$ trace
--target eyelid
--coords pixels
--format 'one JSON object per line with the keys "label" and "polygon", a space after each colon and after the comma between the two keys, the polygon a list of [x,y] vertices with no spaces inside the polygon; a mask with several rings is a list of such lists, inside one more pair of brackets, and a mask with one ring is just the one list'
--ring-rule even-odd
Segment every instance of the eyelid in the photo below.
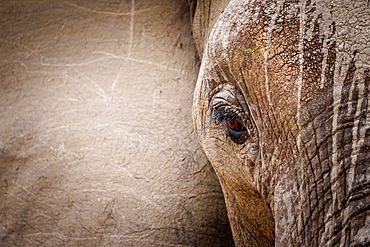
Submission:
{"label": "eyelid", "polygon": [[235,135],[240,135],[240,136],[244,135],[245,136],[249,136],[249,132],[246,130],[238,131],[238,132],[233,130],[229,128],[228,127],[228,131]]}
{"label": "eyelid", "polygon": [[224,104],[220,105],[215,105],[213,113],[211,118],[219,120],[221,122],[226,120],[227,121],[234,119],[238,120],[245,128],[248,120],[243,111],[241,107],[233,106],[231,106]]}

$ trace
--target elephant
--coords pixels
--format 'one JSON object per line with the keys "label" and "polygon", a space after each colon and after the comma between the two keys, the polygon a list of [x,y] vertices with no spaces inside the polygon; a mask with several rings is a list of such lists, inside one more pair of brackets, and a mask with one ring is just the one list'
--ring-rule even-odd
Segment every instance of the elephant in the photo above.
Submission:
{"label": "elephant", "polygon": [[[369,11],[366,1],[257,1],[225,0],[87,1],[7,1],[1,4],[0,121],[0,246],[233,246],[231,230],[236,246],[365,246],[370,243],[367,234],[369,199],[368,171],[369,155],[369,114],[367,97],[369,85],[368,27]],[[195,134],[192,128],[191,111],[192,104]],[[195,86],[194,103],[190,100]],[[200,147],[198,141],[208,157],[209,162]],[[196,57],[202,60],[200,68]]]}
{"label": "elephant", "polygon": [[199,65],[191,32],[190,9],[187,1],[159,0],[155,1],[125,0],[87,1],[29,1],[1,1],[0,8],[0,208],[0,246],[232,246],[233,242],[222,191],[216,176],[197,140],[192,121],[192,101]]}
{"label": "elephant", "polygon": [[[220,181],[236,246],[369,246],[369,191],[369,143],[370,125],[368,97],[370,77],[370,36],[369,30],[370,10],[368,1],[332,0],[319,1],[257,0],[252,1],[233,0],[229,1],[202,1],[193,4],[193,31],[196,44],[202,60],[194,95],[193,114],[195,129],[200,142]],[[226,2],[227,5],[216,19],[211,14]]]}

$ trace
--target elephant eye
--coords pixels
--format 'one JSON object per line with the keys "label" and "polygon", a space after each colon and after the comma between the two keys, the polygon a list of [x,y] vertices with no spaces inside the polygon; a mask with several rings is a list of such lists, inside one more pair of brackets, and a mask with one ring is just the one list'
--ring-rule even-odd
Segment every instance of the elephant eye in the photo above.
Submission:
{"label": "elephant eye", "polygon": [[245,127],[237,120],[236,119],[232,119],[226,122],[226,123],[229,129],[233,131],[238,133],[239,132],[246,131]]}
{"label": "elephant eye", "polygon": [[233,142],[237,143],[238,144],[243,144],[247,139],[249,135],[248,131],[247,130],[242,123],[235,119],[231,119],[231,120],[225,122],[224,125],[226,125],[228,134]]}
{"label": "elephant eye", "polygon": [[249,134],[247,129],[243,123],[243,122],[238,119],[242,119],[238,116],[240,115],[229,109],[222,108],[220,109],[215,110],[213,114],[213,118],[217,120],[221,125],[225,131],[226,133],[232,141],[238,144],[243,144],[248,138]]}

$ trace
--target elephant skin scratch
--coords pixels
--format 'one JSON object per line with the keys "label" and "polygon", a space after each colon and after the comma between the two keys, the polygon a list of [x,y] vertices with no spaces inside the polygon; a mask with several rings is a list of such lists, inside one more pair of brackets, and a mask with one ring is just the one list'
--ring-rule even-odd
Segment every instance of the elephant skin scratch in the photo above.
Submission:
{"label": "elephant skin scratch", "polygon": [[[300,21],[299,34],[299,42],[298,46],[299,52],[299,73],[298,77],[297,96],[297,112],[296,117],[297,121],[297,125],[300,126],[301,101],[301,95],[303,80],[303,76],[304,54],[304,30],[306,18],[304,11],[306,7],[305,1],[300,1],[300,7],[299,5],[300,10],[299,17]],[[304,177],[305,173],[304,168],[304,162],[302,162],[301,147],[301,132],[299,128],[298,129],[297,143],[298,153],[299,157],[298,158],[300,166],[301,175],[301,180],[300,187],[301,185],[300,192],[305,185],[305,181]],[[304,218],[301,213],[298,218],[298,225],[297,229],[303,229],[304,222]],[[299,206],[300,208],[304,208],[303,203],[305,201],[303,193],[300,193],[301,201],[300,199]]]}
{"label": "elephant skin scratch", "polygon": [[268,68],[268,55],[272,40],[272,34],[275,26],[275,22],[280,13],[282,2],[283,1],[278,1],[278,5],[280,5],[275,8],[276,10],[271,19],[270,26],[269,24],[267,35],[267,40],[266,49],[263,55],[264,55],[264,63],[265,81],[266,93],[269,105],[272,106],[272,102],[271,101],[269,85]]}
{"label": "elephant skin scratch", "polygon": [[[18,186],[30,195],[34,197],[36,197],[36,195],[31,191],[27,189],[27,188],[20,184],[16,182],[13,183]],[[22,199],[19,197],[17,196],[19,195],[14,194],[13,196],[15,196],[22,200],[24,199]]]}
{"label": "elephant skin scratch", "polygon": [[97,58],[99,59],[90,60],[85,62],[79,63],[46,63],[42,62],[39,64],[43,66],[56,67],[74,67],[88,65],[94,63],[95,63],[106,60],[106,58]]}
{"label": "elephant skin scratch", "polygon": [[87,87],[88,90],[98,95],[104,99],[105,102],[106,100],[107,99],[105,95],[101,93],[96,90],[93,89],[89,87]]}
{"label": "elephant skin scratch", "polygon": [[[323,15],[323,25],[322,25],[324,30],[323,31],[323,44],[322,48],[323,56],[321,67],[320,85],[320,89],[323,89],[325,85],[326,75],[326,71],[328,63],[328,44],[330,40],[329,37],[328,28],[330,24],[329,22],[328,24],[328,14],[326,13],[324,14]],[[321,1],[317,2],[319,10],[320,9],[327,9],[324,7],[319,5]]]}
{"label": "elephant skin scratch", "polygon": [[104,102],[107,102],[108,97],[107,95],[101,86],[93,80],[88,76],[76,69],[73,70],[83,77],[89,82],[94,85],[97,89],[96,91],[95,89],[88,87],[87,89],[95,93],[103,98]]}
{"label": "elephant skin scratch", "polygon": [[[165,211],[162,206],[153,200],[148,199],[146,196],[139,194],[135,191],[131,189],[128,189],[129,192],[132,192],[130,193],[143,201],[147,202],[147,203],[152,205],[162,213],[165,213]],[[139,186],[140,185],[135,177],[127,168],[117,165],[112,165],[119,169],[126,172],[129,177]],[[147,177],[143,176],[145,180],[150,181]]]}
{"label": "elephant skin scratch", "polygon": [[184,72],[180,69],[173,68],[165,66],[161,64],[145,60],[132,58],[130,57],[124,57],[115,55],[110,53],[102,52],[93,52],[96,54],[100,54],[108,56],[112,58],[123,60],[125,60],[139,63],[152,65],[158,67],[162,69],[177,72],[182,73]]}
{"label": "elephant skin scratch", "polygon": [[111,98],[113,98],[113,93],[119,77],[122,69],[122,66],[120,66],[119,71],[118,71],[116,76],[111,86]]}
{"label": "elephant skin scratch", "polygon": [[[117,12],[103,11],[95,10],[87,7],[81,6],[67,1],[64,3],[66,3],[71,6],[75,7],[82,10],[98,14],[108,15],[117,16],[131,16],[132,14],[144,12],[150,10],[154,9],[152,8],[156,8],[159,6],[156,6],[139,10],[136,11],[133,9],[132,8],[130,12]],[[132,0],[133,2],[135,1],[133,0]]]}
{"label": "elephant skin scratch", "polygon": [[134,14],[135,8],[135,0],[132,0],[131,2],[131,6],[130,23],[130,33],[129,44],[128,53],[128,57],[131,57],[131,55],[133,44],[133,40],[134,26],[134,22],[135,12]]}
{"label": "elephant skin scratch", "polygon": [[325,76],[327,65],[328,49],[327,44],[328,42],[326,37],[324,37],[323,46],[322,51],[323,49],[323,58],[322,62],[321,75],[320,88],[323,89],[325,84],[325,80],[326,78]]}
{"label": "elephant skin scratch", "polygon": [[152,181],[149,178],[141,174],[140,178],[139,176],[137,176],[133,175],[125,166],[121,166],[116,164],[112,164],[112,166],[116,167],[116,168],[125,172],[135,183],[139,184],[137,180],[138,178],[143,179],[149,182]]}
{"label": "elephant skin scratch", "polygon": [[[65,240],[75,240],[79,241],[88,240],[97,240],[101,238],[95,237],[73,237],[67,236],[63,234],[56,232],[44,233],[46,232],[37,232],[39,233],[35,233],[20,235],[23,237],[30,237],[47,236],[52,236]],[[20,236],[17,234],[13,234],[15,235]],[[8,234],[11,235],[13,235],[12,234]]]}
{"label": "elephant skin scratch", "polygon": [[[137,234],[142,232],[145,231],[153,231],[158,229],[152,228],[151,229],[147,229],[130,232],[125,233],[120,235],[118,234],[102,234],[98,236],[100,237],[79,237],[67,236],[58,232],[40,232],[28,234],[24,234],[12,233],[7,235],[10,236],[14,236],[27,238],[36,237],[54,237],[58,239],[60,239],[64,241],[78,241],[97,240],[101,240],[102,236],[105,238],[119,239],[120,242],[124,241],[125,242],[131,242],[133,240],[146,243],[147,239],[138,239]],[[167,228],[162,228],[165,229]],[[133,236],[128,236],[131,235]]]}
{"label": "elephant skin scratch", "polygon": [[[296,116],[297,120],[297,124],[300,125],[301,102],[301,95],[303,80],[303,75],[304,55],[304,46],[303,48],[304,36],[305,16],[304,11],[305,7],[305,3],[300,6],[300,23],[299,44],[299,48],[298,46],[299,52],[299,74],[298,78],[297,97],[297,112]],[[301,134],[300,129],[297,138],[297,144],[299,152],[300,152],[301,148]],[[302,171],[301,170],[303,176],[303,167],[301,167]]]}
{"label": "elephant skin scratch", "polygon": [[[8,236],[29,237],[52,236],[57,238],[60,239],[72,241],[96,240],[101,240],[101,236],[99,237],[77,237],[67,236],[63,234],[56,232],[36,232],[38,233],[24,234],[20,234],[16,233],[8,234]],[[122,241],[132,241],[132,239],[136,241],[148,241],[145,239],[137,239],[137,236],[133,236],[133,238],[131,239],[132,238],[127,239],[123,239],[124,236],[125,238],[130,237],[126,234],[130,234],[133,235],[138,233],[139,231],[136,232],[131,232],[120,235],[116,234],[102,234],[102,236],[110,238],[119,238],[121,242]],[[154,229],[147,229],[150,230],[156,230]]]}

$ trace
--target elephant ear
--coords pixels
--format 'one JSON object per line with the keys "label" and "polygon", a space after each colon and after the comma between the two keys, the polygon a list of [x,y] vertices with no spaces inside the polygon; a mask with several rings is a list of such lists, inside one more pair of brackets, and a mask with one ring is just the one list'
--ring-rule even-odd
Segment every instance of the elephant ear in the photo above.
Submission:
{"label": "elephant ear", "polygon": [[193,36],[200,59],[202,58],[202,55],[211,31],[214,25],[218,18],[225,8],[230,1],[231,0],[187,0],[189,1],[192,24],[192,28]]}

